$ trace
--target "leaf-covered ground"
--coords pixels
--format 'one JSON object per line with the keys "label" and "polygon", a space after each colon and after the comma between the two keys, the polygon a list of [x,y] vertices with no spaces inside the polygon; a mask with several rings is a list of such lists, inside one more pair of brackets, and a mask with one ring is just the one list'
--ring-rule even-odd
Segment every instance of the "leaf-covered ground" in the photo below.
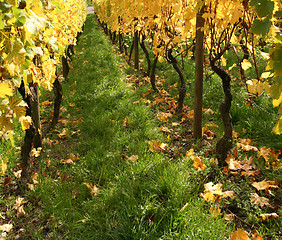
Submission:
{"label": "leaf-covered ground", "polygon": [[[172,82],[168,80],[173,73],[164,64],[159,66],[158,86],[160,90],[158,94],[151,92],[149,79],[127,65],[124,56],[120,55],[101,31],[93,15],[88,15],[85,30],[76,47],[68,80],[63,82],[64,96],[63,104],[61,108],[62,116],[56,129],[45,133],[43,150],[40,157],[34,156],[30,186],[28,191],[20,190],[18,176],[19,166],[9,161],[8,168],[3,180],[1,199],[1,225],[11,229],[2,229],[2,236],[11,239],[230,239],[230,235],[238,228],[246,230],[239,230],[233,234],[233,240],[237,236],[254,239],[277,239],[281,238],[281,174],[279,150],[255,144],[253,140],[234,132],[234,150],[228,159],[225,169],[218,167],[214,150],[215,140],[221,133],[217,109],[206,107],[204,111],[204,141],[194,141],[192,137],[192,123],[193,111],[188,99],[181,118],[172,115],[171,110],[175,107],[176,95],[173,91],[177,86],[177,81]],[[43,130],[47,129],[52,111],[52,104],[48,93],[42,92],[42,118]],[[17,163],[19,156],[12,151],[9,157]],[[193,75],[193,66],[189,64],[188,69]]]}

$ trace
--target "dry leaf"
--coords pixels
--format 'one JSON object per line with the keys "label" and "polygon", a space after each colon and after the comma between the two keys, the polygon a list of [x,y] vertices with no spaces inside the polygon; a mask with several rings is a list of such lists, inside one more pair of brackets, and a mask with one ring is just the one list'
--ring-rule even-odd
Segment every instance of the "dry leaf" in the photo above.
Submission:
{"label": "dry leaf", "polygon": [[67,134],[67,130],[65,127],[62,132],[58,134],[59,138],[62,139],[66,138]]}
{"label": "dry leaf", "polygon": [[25,215],[25,212],[23,208],[24,202],[25,204],[24,198],[18,197],[16,200],[15,204],[13,205],[13,209],[17,210],[17,217],[20,217]]}
{"label": "dry leaf", "polygon": [[169,127],[161,127],[160,130],[164,132],[171,133],[173,132],[173,130],[168,128]]}
{"label": "dry leaf", "polygon": [[196,156],[191,156],[190,158],[194,161],[193,166],[195,168],[199,171],[200,170],[204,170],[208,167],[204,164],[206,163],[203,163],[203,158]]}
{"label": "dry leaf", "polygon": [[8,232],[6,233],[10,232],[13,227],[13,225],[11,224],[5,224],[0,226],[0,231],[4,232]]}
{"label": "dry leaf", "polygon": [[268,190],[268,188],[279,188],[278,183],[277,183],[274,181],[267,181],[264,179],[263,181],[259,182],[255,182],[251,185],[254,187],[259,191],[262,190]]}
{"label": "dry leaf", "polygon": [[97,196],[97,194],[99,191],[99,190],[98,186],[94,184],[93,186],[91,183],[83,183],[89,190],[90,188],[90,194],[93,196]]}
{"label": "dry leaf", "polygon": [[74,164],[74,161],[72,159],[68,159],[66,160],[62,159],[61,158],[60,163],[65,164]]}
{"label": "dry leaf", "polygon": [[269,199],[264,197],[261,197],[256,193],[252,194],[251,194],[250,198],[250,202],[254,204],[255,205],[260,205],[260,207],[269,206],[271,206],[269,202]]}
{"label": "dry leaf", "polygon": [[258,216],[262,219],[261,220],[265,221],[269,219],[277,219],[279,217],[277,213],[272,213],[268,214],[262,214]]}
{"label": "dry leaf", "polygon": [[148,142],[150,146],[149,148],[151,152],[157,151],[158,152],[165,152],[167,149],[166,150],[167,144],[161,143],[160,141],[156,141],[156,139],[154,142],[150,140],[149,142]]}
{"label": "dry leaf", "polygon": [[232,214],[225,214],[225,217],[224,217],[226,221],[233,221],[234,219],[234,214],[230,213]]}
{"label": "dry leaf", "polygon": [[32,149],[30,155],[33,157],[39,157],[42,149],[42,147],[38,147],[37,149],[35,148]]}
{"label": "dry leaf", "polygon": [[194,154],[194,149],[190,149],[190,150],[186,152],[186,156],[188,156],[188,157]]}
{"label": "dry leaf", "polygon": [[230,240],[250,240],[250,239],[245,231],[241,229],[237,229],[231,236]]}
{"label": "dry leaf", "polygon": [[133,162],[136,162],[134,161],[138,160],[139,156],[138,158],[138,155],[133,155],[127,159]]}
{"label": "dry leaf", "polygon": [[48,100],[44,101],[40,104],[44,107],[47,107],[52,106],[53,103]]}
{"label": "dry leaf", "polygon": [[14,176],[18,179],[22,178],[21,177],[21,174],[22,170],[20,170],[16,172],[13,172]]}
{"label": "dry leaf", "polygon": [[128,118],[125,118],[123,121],[123,126],[126,127],[131,123],[131,120],[128,120]]}

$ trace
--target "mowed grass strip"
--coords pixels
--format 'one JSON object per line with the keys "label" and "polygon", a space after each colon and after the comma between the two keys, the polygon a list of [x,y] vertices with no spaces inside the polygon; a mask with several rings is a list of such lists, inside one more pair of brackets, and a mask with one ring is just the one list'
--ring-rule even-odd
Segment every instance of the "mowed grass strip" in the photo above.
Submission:
{"label": "mowed grass strip", "polygon": [[[214,239],[225,239],[234,229],[222,216],[214,219],[209,213],[210,205],[204,202],[198,194],[203,191],[203,185],[206,179],[203,173],[194,170],[192,163],[184,159],[169,161],[165,154],[150,151],[148,140],[164,140],[156,121],[149,107],[141,102],[136,103],[140,98],[124,83],[119,60],[108,40],[100,31],[95,18],[92,14],[87,19],[84,32],[75,50],[76,54],[72,63],[69,79],[63,83],[64,93],[63,107],[69,110],[62,115],[70,121],[81,119],[79,126],[80,133],[73,135],[69,134],[57,145],[51,147],[46,144],[46,157],[51,165],[41,164],[38,188],[29,197],[37,200],[42,211],[41,223],[32,233],[34,239]],[[74,160],[74,164],[62,163],[62,158],[66,158],[70,154],[74,154],[80,158]]]}

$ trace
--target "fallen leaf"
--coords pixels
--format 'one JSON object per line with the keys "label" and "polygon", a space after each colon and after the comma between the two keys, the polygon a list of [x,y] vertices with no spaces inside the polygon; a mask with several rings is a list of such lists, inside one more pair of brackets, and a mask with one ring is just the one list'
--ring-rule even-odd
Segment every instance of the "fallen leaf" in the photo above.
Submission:
{"label": "fallen leaf", "polygon": [[6,179],[5,177],[4,183],[4,187],[5,187],[10,184],[11,177],[7,177]]}
{"label": "fallen leaf", "polygon": [[204,170],[208,167],[204,164],[206,163],[203,163],[203,158],[196,156],[191,156],[190,158],[194,161],[193,166],[195,168],[199,171],[200,170]]}
{"label": "fallen leaf", "polygon": [[18,179],[22,178],[21,177],[22,170],[20,170],[16,172],[13,172],[14,176]]}
{"label": "fallen leaf", "polygon": [[52,106],[53,103],[51,101],[47,100],[45,101],[44,101],[40,104],[44,107],[48,107]]}
{"label": "fallen leaf", "polygon": [[58,134],[56,135],[58,135],[60,139],[62,139],[66,138],[67,134],[67,130],[65,127],[62,132]]}
{"label": "fallen leaf", "polygon": [[260,217],[262,221],[265,221],[269,219],[277,219],[279,217],[277,213],[272,213],[268,214],[269,213],[265,214],[262,214],[258,216]]}
{"label": "fallen leaf", "polygon": [[226,221],[233,221],[234,219],[234,214],[230,213],[232,214],[225,214],[225,217],[224,217]]}
{"label": "fallen leaf", "polygon": [[131,120],[128,120],[128,118],[125,118],[123,121],[123,126],[126,127],[131,123]]}
{"label": "fallen leaf", "polygon": [[264,197],[261,197],[256,193],[252,194],[250,196],[250,202],[254,204],[255,205],[260,205],[260,207],[269,206],[271,206],[269,202],[269,199]]}
{"label": "fallen leaf", "polygon": [[30,154],[32,158],[33,157],[39,157],[42,149],[42,147],[38,147],[37,149],[35,148],[32,149]]}
{"label": "fallen leaf", "polygon": [[259,191],[262,190],[269,190],[267,189],[271,187],[274,188],[279,188],[278,183],[277,183],[274,181],[267,181],[264,179],[263,181],[259,182],[255,182],[251,185],[254,187]]}
{"label": "fallen leaf", "polygon": [[25,204],[24,198],[18,197],[16,200],[15,204],[13,205],[13,209],[17,210],[17,217],[20,217],[25,215],[25,212],[23,208],[24,202]]}
{"label": "fallen leaf", "polygon": [[150,146],[149,149],[152,152],[156,151],[159,152],[165,152],[167,149],[166,150],[167,144],[161,143],[160,141],[156,141],[156,139],[154,142],[150,140],[149,142],[148,142]]}
{"label": "fallen leaf", "polygon": [[168,128],[169,127],[161,127],[160,130],[164,132],[171,133],[173,132],[173,130]]}
{"label": "fallen leaf", "polygon": [[138,155],[133,155],[127,159],[133,162],[136,162],[134,161],[138,160],[139,156],[138,158]]}
{"label": "fallen leaf", "polygon": [[0,231],[4,232],[8,232],[6,233],[10,232],[13,227],[13,225],[11,224],[4,224],[0,226]]}
{"label": "fallen leaf", "polygon": [[238,229],[231,235],[230,240],[250,240],[250,239],[245,231],[241,229]]}
{"label": "fallen leaf", "polygon": [[69,103],[70,108],[71,107],[74,107],[75,105],[75,103]]}
{"label": "fallen leaf", "polygon": [[167,119],[172,117],[172,114],[170,113],[161,112],[157,114],[157,119],[165,123],[166,122],[168,121],[169,120]]}
{"label": "fallen leaf", "polygon": [[194,149],[190,149],[190,150],[186,152],[186,156],[188,156],[188,157],[194,154]]}
{"label": "fallen leaf", "polygon": [[89,190],[90,188],[90,194],[93,196],[97,196],[97,194],[99,191],[99,190],[98,186],[94,184],[93,186],[91,183],[83,183]]}
{"label": "fallen leaf", "polygon": [[204,113],[209,114],[214,114],[214,111],[213,110],[209,108],[210,109],[203,109],[204,111]]}
{"label": "fallen leaf", "polygon": [[74,164],[74,161],[72,159],[68,159],[66,160],[62,159],[61,158],[60,163],[65,164]]}

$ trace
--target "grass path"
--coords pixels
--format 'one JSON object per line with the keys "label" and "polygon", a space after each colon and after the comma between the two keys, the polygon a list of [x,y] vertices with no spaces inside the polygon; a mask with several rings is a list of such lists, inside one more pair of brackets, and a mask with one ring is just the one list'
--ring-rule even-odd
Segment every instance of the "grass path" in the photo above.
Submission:
{"label": "grass path", "polygon": [[[150,109],[144,103],[135,103],[141,98],[135,93],[121,80],[125,77],[120,69],[121,63],[105,36],[101,33],[93,15],[88,15],[84,32],[76,49],[76,53],[68,81],[64,82],[64,95],[63,108],[69,109],[63,116],[58,132],[64,127],[67,135],[59,144],[50,146],[46,144],[45,158],[49,159],[48,167],[44,162],[40,168],[43,173],[39,180],[39,185],[29,198],[38,201],[42,210],[41,225],[35,228],[30,227],[28,232],[36,239],[175,239],[224,239],[235,229],[222,218],[212,219],[208,211],[210,206],[200,199],[199,194],[207,178],[201,173],[195,171],[189,162],[182,160],[169,161],[164,154],[149,151],[148,140],[155,140],[163,141],[163,137]],[[67,158],[71,158],[74,164],[65,163]]]}

